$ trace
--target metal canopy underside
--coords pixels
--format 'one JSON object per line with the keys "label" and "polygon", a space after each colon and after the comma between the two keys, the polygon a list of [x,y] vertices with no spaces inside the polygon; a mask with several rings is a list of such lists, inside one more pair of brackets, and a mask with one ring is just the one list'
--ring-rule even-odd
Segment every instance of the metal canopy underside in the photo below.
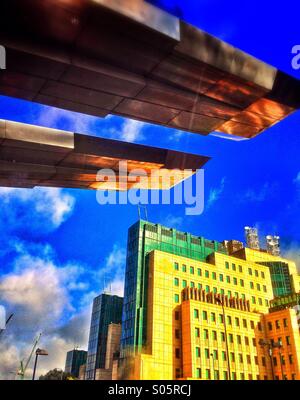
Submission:
{"label": "metal canopy underside", "polygon": [[113,114],[206,135],[214,131],[250,138],[255,136],[287,116],[300,107],[300,88],[299,81],[256,59],[218,39],[140,0],[46,0],[37,2],[32,0],[11,0],[0,4],[0,42],[7,49],[7,69],[0,72],[0,94],[11,96],[65,109],[102,117]]}
{"label": "metal canopy underside", "polygon": [[[111,190],[126,190],[131,188],[154,189],[168,189],[192,175],[208,161],[208,157],[123,142],[84,135],[9,121],[0,120],[0,186],[31,188],[37,186]],[[97,173],[102,169],[108,169],[113,170],[116,178],[114,182],[108,177],[107,172]],[[119,171],[119,161],[127,161],[127,171],[123,170]],[[155,172],[163,174],[156,180],[145,179]],[[139,171],[142,168],[144,175]],[[130,173],[131,179],[127,179]],[[170,177],[169,181],[166,176]]]}

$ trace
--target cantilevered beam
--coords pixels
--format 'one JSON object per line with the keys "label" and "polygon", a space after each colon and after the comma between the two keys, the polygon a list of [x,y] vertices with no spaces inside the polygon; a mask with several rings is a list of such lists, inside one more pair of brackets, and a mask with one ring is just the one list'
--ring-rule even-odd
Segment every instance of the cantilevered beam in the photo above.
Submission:
{"label": "cantilevered beam", "polygon": [[[109,190],[126,190],[131,188],[154,189],[168,189],[189,177],[204,165],[210,159],[207,157],[190,154],[96,137],[3,120],[0,120],[0,186],[31,188],[38,186]],[[155,172],[159,175],[157,180],[153,175]],[[115,180],[111,181],[111,176],[115,176]]]}
{"label": "cantilevered beam", "polygon": [[0,94],[11,96],[65,109],[102,117],[113,114],[206,135],[216,131],[248,138],[252,138],[283,119],[300,107],[300,86],[299,81],[258,60],[253,57],[141,0],[15,0],[0,3],[0,44],[6,46],[7,60],[7,69],[0,72]]}

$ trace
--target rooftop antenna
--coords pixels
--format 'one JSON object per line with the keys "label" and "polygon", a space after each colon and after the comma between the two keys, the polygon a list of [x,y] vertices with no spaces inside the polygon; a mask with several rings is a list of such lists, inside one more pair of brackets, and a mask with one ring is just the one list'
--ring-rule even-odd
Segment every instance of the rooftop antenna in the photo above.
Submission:
{"label": "rooftop antenna", "polygon": [[141,216],[141,210],[145,210],[144,211],[145,220],[148,222],[148,214],[146,205],[142,205],[138,204],[138,212],[139,220],[142,219]]}

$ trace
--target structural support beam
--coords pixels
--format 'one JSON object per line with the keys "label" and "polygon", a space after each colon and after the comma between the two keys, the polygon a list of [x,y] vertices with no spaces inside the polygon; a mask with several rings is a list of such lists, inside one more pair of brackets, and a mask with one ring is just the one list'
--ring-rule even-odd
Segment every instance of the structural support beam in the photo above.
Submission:
{"label": "structural support beam", "polygon": [[283,119],[300,107],[300,86],[299,81],[258,60],[253,57],[141,0],[46,0],[37,2],[33,0],[10,0],[0,4],[0,44],[6,46],[7,60],[7,69],[0,72],[0,94],[10,96],[65,109],[101,117],[112,114],[206,135],[215,131],[248,138],[252,138]]}
{"label": "structural support beam", "polygon": [[199,169],[208,161],[208,157],[190,154],[96,137],[8,121],[0,120],[0,186],[31,188],[37,186],[111,190],[126,190],[131,188],[150,189],[168,189],[194,174]]}

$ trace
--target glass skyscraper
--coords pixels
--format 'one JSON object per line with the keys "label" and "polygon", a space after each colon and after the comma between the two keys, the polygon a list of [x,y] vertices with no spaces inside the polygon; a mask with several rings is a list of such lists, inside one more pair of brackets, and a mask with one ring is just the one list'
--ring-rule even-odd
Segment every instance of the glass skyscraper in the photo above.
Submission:
{"label": "glass skyscraper", "polygon": [[138,353],[145,343],[146,337],[147,291],[148,282],[147,255],[153,250],[160,250],[169,253],[201,261],[205,261],[207,256],[215,252],[226,253],[228,252],[221,242],[207,240],[202,237],[196,236],[160,225],[140,220],[129,228],[127,248],[126,274],[122,323],[121,353],[124,357],[128,349],[131,354],[133,348]]}
{"label": "glass skyscraper", "polygon": [[86,363],[87,357],[87,351],[74,349],[68,352],[67,353],[65,367],[65,372],[71,374],[76,377],[79,377],[79,372],[80,366]]}
{"label": "glass skyscraper", "polygon": [[101,368],[105,368],[106,347],[108,330],[109,323],[121,323],[122,315],[123,298],[115,295],[105,294],[101,294],[94,299],[93,304],[89,339],[88,350],[85,380],[95,380],[96,369]]}

